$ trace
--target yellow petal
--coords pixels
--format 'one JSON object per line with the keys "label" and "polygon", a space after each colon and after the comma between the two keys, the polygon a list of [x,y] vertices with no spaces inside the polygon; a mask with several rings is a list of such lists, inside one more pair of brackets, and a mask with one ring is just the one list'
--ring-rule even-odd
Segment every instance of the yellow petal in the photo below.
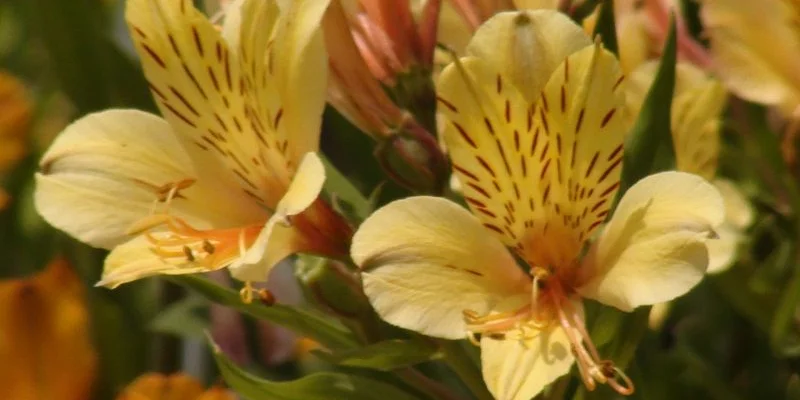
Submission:
{"label": "yellow petal", "polygon": [[718,178],[712,182],[720,193],[725,204],[725,218],[726,222],[734,227],[741,229],[746,228],[752,224],[754,217],[754,212],[749,200],[743,192],[733,182],[726,179]]}
{"label": "yellow petal", "polygon": [[702,279],[708,265],[709,258],[706,242],[716,235],[714,230],[721,225],[724,219],[724,205],[721,197],[714,187],[698,176],[680,172],[663,172],[644,178],[628,190],[621,200],[613,217],[589,252],[583,266],[583,283],[577,289],[580,294],[626,311],[641,305],[647,305],[670,300],[687,292]]}
{"label": "yellow petal", "polygon": [[[672,102],[671,119],[672,134],[678,170],[696,174],[712,180],[716,172],[720,148],[720,135],[721,115],[726,101],[726,93],[722,85],[715,79],[708,76],[701,70],[689,64],[679,62],[676,67],[676,84]],[[638,114],[648,90],[654,79],[658,67],[656,62],[650,62],[639,67],[632,73],[627,94],[627,106],[632,114]]]}
{"label": "yellow petal", "polygon": [[520,240],[531,220],[541,219],[543,209],[542,200],[545,183],[541,178],[544,172],[543,156],[548,140],[544,130],[534,124],[533,109],[507,77],[492,70],[484,60],[470,57],[461,60],[461,65],[452,64],[442,72],[437,87],[440,112],[447,122],[444,132],[444,139],[453,164],[453,168],[460,181],[464,196],[470,207],[486,228],[498,237],[508,246],[515,246]]}
{"label": "yellow petal", "polygon": [[484,335],[481,340],[481,359],[484,380],[493,396],[499,400],[529,400],[541,392],[543,388],[559,377],[568,373],[574,361],[570,348],[570,343],[564,331],[560,326],[553,325],[537,333],[537,337],[524,341],[507,339],[503,340]]}
{"label": "yellow petal", "polygon": [[[562,231],[561,237],[552,245],[563,249],[536,261],[537,265],[563,265],[572,261],[582,245],[605,219],[617,191],[622,168],[623,140],[632,122],[624,108],[624,89],[622,73],[616,58],[598,43],[572,54],[557,68],[545,87],[537,116],[549,137],[548,156],[543,159],[554,161],[549,170],[549,197],[542,202],[548,206],[546,232],[534,234],[526,244],[532,247],[528,252],[542,252],[536,248],[537,237],[546,237]],[[540,222],[538,228],[545,230]]]}
{"label": "yellow petal", "polygon": [[[51,224],[94,246],[109,248],[128,239],[124,233],[134,222],[163,207],[173,185],[184,182],[187,186],[175,192],[170,203],[170,212],[202,228],[212,224],[234,224],[251,219],[261,211],[241,191],[227,192],[195,168],[181,143],[174,135],[168,124],[159,117],[136,110],[111,110],[86,116],[68,126],[42,158],[40,164],[41,172],[36,175],[35,204],[39,213]],[[236,208],[229,204],[240,204]]]}
{"label": "yellow petal", "polygon": [[709,264],[707,273],[711,274],[723,272],[732,265],[736,258],[738,247],[746,238],[744,234],[745,229],[753,222],[753,210],[744,194],[730,180],[718,179],[712,182],[722,196],[725,206],[725,223],[717,229],[719,239],[708,242],[709,256]]}
{"label": "yellow petal", "polygon": [[491,68],[511,80],[528,102],[535,102],[553,72],[568,55],[591,44],[590,40],[579,26],[572,21],[565,15],[553,10],[533,10],[535,11],[505,12],[497,14],[484,23],[476,32],[467,48],[467,54],[478,57],[489,63]]}
{"label": "yellow petal", "polygon": [[[267,67],[270,77],[269,83],[257,85],[253,88],[255,95],[252,101],[256,108],[266,97],[278,95],[281,109],[274,110],[273,117],[281,120],[280,125],[275,121],[277,143],[288,143],[289,159],[298,164],[306,153],[318,150],[323,111],[325,104],[328,72],[327,57],[321,30],[322,18],[328,6],[329,0],[297,0],[289,2],[279,19],[275,21],[277,9],[272,1],[248,0],[243,7],[242,51],[253,52],[251,62],[262,62],[266,56],[266,65],[256,66],[256,69]],[[273,37],[265,34],[275,24]],[[254,75],[249,77],[256,82],[264,76]],[[270,115],[268,109],[263,111],[263,115]]]}
{"label": "yellow petal", "polygon": [[[245,253],[230,266],[231,273],[236,278],[243,281],[264,281],[275,264],[292,252],[288,249],[282,249],[271,246],[272,236],[277,224],[289,224],[288,218],[302,212],[316,200],[322,190],[325,179],[325,171],[322,162],[315,153],[306,153],[288,190],[277,206],[274,214],[267,222],[255,241]],[[283,254],[283,258],[269,257],[273,262],[265,262],[269,252]],[[285,237],[292,234],[282,230],[281,235]],[[290,242],[279,241],[286,244]]]}
{"label": "yellow petal", "polygon": [[413,197],[391,203],[377,211],[363,223],[353,239],[352,258],[362,270],[364,290],[378,314],[389,323],[432,336],[455,339],[465,337],[466,329],[462,312],[469,309],[483,315],[487,313],[506,296],[523,293],[530,280],[522,273],[509,253],[498,240],[487,234],[475,217],[451,201],[433,197]]}
{"label": "yellow petal", "polygon": [[[191,144],[192,158],[214,172],[209,178],[227,186],[230,192],[247,192],[265,207],[274,207],[288,182],[296,160],[288,156],[292,145],[278,135],[286,112],[278,87],[274,66],[262,58],[254,59],[257,53],[263,55],[264,48],[246,48],[261,45],[260,41],[240,40],[240,49],[233,50],[206,17],[187,0],[170,1],[131,0],[126,3],[126,18],[147,79],[159,109],[175,131]],[[266,11],[278,12],[276,8],[264,6],[256,14],[246,13],[241,26],[242,36],[245,32],[258,31],[265,39],[272,36],[270,23],[275,20]],[[309,111],[308,118],[319,118],[316,114]],[[253,5],[252,1],[242,6]]]}
{"label": "yellow petal", "polygon": [[92,388],[96,372],[97,356],[92,346],[89,318],[83,284],[64,260],[58,260],[51,263],[44,271],[25,279],[0,281],[0,351],[0,399],[48,399],[81,400],[91,398]]}
{"label": "yellow petal", "polygon": [[[162,274],[171,275],[177,275],[210,272],[209,267],[189,261],[186,257],[180,262],[170,262],[155,254],[152,249],[153,245],[143,236],[138,236],[118,246],[113,249],[105,260],[103,272],[101,280],[95,284],[113,289],[122,284],[143,278]],[[216,264],[216,269],[224,267],[225,263]],[[156,237],[161,238],[164,233],[153,233]]]}
{"label": "yellow petal", "polygon": [[751,101],[769,105],[781,106],[786,113],[791,113],[800,102],[800,31],[796,24],[800,11],[797,2],[778,0],[764,0],[756,2],[748,0],[702,0],[701,16],[705,30],[710,39],[712,55],[716,71],[731,90],[739,96]]}

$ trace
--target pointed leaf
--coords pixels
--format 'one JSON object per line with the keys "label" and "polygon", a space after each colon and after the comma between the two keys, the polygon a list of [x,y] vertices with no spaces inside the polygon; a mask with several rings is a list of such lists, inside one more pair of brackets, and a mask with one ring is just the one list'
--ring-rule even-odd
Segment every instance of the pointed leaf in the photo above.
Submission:
{"label": "pointed leaf", "polygon": [[416,397],[390,384],[366,377],[329,372],[318,373],[309,375],[297,380],[285,382],[275,382],[262,379],[241,369],[224,356],[219,349],[213,346],[214,354],[218,366],[227,384],[244,398],[251,400],[324,400],[337,399],[360,400],[414,400]]}
{"label": "pointed leaf", "polygon": [[647,95],[635,124],[626,141],[622,176],[620,188],[617,195],[618,199],[637,181],[653,172],[670,169],[675,160],[671,131],[671,104],[674,90],[676,55],[676,30],[673,16],[670,23],[670,31],[665,44],[662,59],[657,74]]}
{"label": "pointed leaf", "polygon": [[355,340],[341,325],[314,310],[277,304],[271,306],[255,303],[247,304],[243,303],[238,293],[230,289],[214,284],[208,279],[192,275],[172,276],[165,279],[192,290],[217,303],[228,306],[259,319],[269,321],[313,339],[330,348],[347,348],[355,345]]}
{"label": "pointed leaf", "polygon": [[331,363],[347,366],[366,368],[387,371],[406,367],[440,358],[440,354],[433,345],[417,340],[387,340],[364,347],[341,352],[331,353],[320,351],[316,353],[321,358]]}
{"label": "pointed leaf", "polygon": [[616,35],[616,28],[614,10],[614,0],[605,0],[600,6],[598,18],[593,34],[597,37],[599,35],[605,48],[611,52],[618,55],[618,43]]}

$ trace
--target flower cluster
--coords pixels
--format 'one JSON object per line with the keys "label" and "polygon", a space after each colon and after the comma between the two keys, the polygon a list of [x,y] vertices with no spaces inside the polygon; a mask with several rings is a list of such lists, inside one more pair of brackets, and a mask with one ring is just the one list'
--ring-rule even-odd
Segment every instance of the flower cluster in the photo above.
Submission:
{"label": "flower cluster", "polygon": [[[703,12],[713,47],[708,51],[690,37],[684,21],[677,21],[677,66],[657,62],[669,33],[668,1],[617,2],[619,49],[610,49],[592,32],[601,21],[597,14],[575,23],[576,5],[563,1],[444,1],[246,0],[227,3],[219,25],[186,0],[128,0],[124,14],[158,113],[116,108],[84,116],[64,129],[40,161],[35,194],[36,209],[51,224],[89,245],[110,250],[98,285],[112,288],[144,277],[203,273],[226,268],[241,284],[241,301],[272,297],[254,284],[267,281],[275,265],[295,254],[313,254],[350,266],[356,292],[386,323],[433,338],[469,341],[479,347],[483,382],[495,399],[529,400],[573,368],[589,391],[603,383],[623,395],[634,393],[634,381],[594,344],[586,322],[585,302],[592,301],[624,311],[670,301],[689,292],[709,273],[731,267],[754,215],[747,198],[734,183],[718,174],[721,120],[728,89],[744,98],[779,107],[786,117],[795,115],[800,94],[791,58],[757,43],[770,32],[754,31],[749,19],[763,12],[787,15],[788,2],[773,1],[756,13],[748,1],[703,0]],[[404,194],[384,201],[374,196],[375,209],[358,219],[343,210],[336,187],[327,179],[334,170],[319,142],[336,131],[322,122],[327,103],[374,143],[377,163]],[[627,179],[629,143],[647,112],[657,75],[674,66],[674,87],[669,100],[669,166],[638,172],[642,179]],[[793,25],[765,27],[793,43],[800,39]],[[763,63],[746,64],[733,59],[747,54],[763,57]]]}

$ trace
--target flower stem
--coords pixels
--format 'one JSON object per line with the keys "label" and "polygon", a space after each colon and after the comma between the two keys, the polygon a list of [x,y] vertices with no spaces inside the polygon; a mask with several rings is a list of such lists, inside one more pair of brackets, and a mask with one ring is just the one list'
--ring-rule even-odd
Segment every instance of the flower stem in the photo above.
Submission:
{"label": "flower stem", "polygon": [[490,394],[483,381],[481,373],[471,358],[466,352],[459,341],[443,340],[438,340],[440,348],[444,355],[445,360],[453,371],[457,374],[462,381],[479,400],[493,400],[493,396]]}

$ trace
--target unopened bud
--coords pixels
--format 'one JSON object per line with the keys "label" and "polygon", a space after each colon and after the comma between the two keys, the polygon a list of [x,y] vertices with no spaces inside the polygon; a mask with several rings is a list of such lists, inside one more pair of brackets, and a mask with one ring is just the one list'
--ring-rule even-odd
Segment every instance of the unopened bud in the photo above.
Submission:
{"label": "unopened bud", "polygon": [[376,155],[382,167],[393,180],[402,186],[416,192],[427,193],[440,193],[447,182],[448,172],[448,163],[435,138],[416,123],[412,123],[386,139],[376,148]]}

